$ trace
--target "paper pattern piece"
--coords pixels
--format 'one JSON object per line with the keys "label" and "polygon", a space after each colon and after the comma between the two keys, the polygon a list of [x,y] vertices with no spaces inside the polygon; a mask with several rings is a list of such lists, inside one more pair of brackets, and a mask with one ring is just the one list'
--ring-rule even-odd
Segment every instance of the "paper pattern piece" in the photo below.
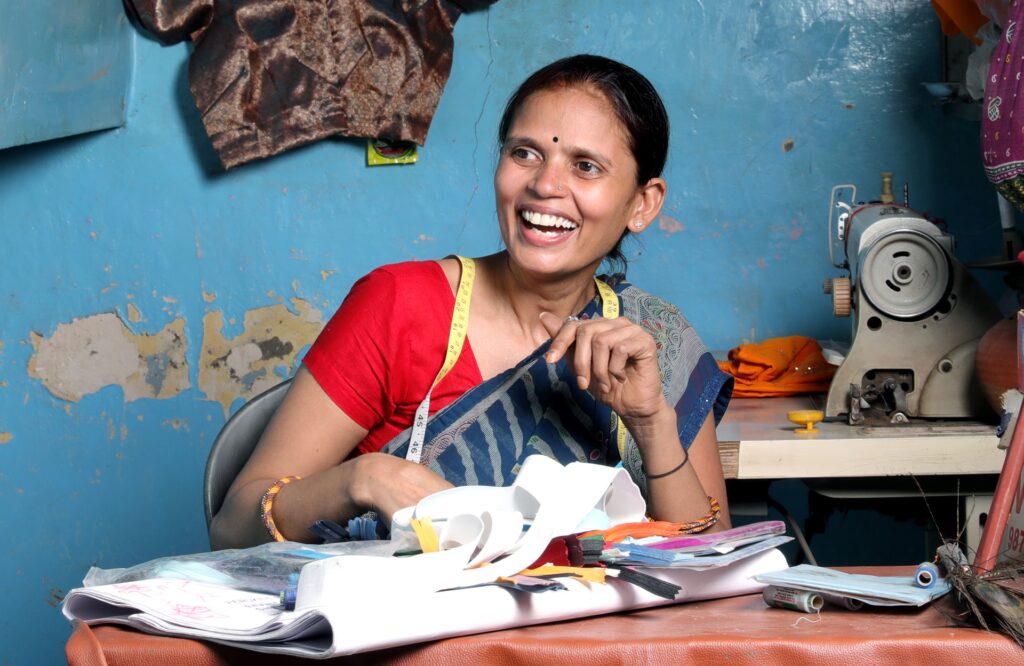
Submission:
{"label": "paper pattern piece", "polygon": [[135,583],[72,590],[64,602],[64,615],[90,623],[99,622],[123,624],[155,633],[203,639],[258,651],[319,658],[344,655],[450,637],[688,601],[725,597],[756,592],[764,587],[753,580],[756,575],[788,566],[780,551],[773,549],[722,568],[701,572],[682,569],[658,570],[658,578],[683,587],[679,597],[672,602],[613,578],[603,585],[585,583],[569,578],[560,580],[567,590],[536,594],[522,594],[492,585],[410,596],[397,600],[391,597],[358,597],[341,588],[323,596],[321,606],[286,612],[277,607],[277,597],[172,579],[150,580]]}
{"label": "paper pattern piece", "polygon": [[[523,572],[541,556],[553,538],[575,533],[598,512],[607,515],[613,525],[642,520],[646,508],[640,492],[625,470],[583,463],[560,464],[543,456],[531,456],[525,461],[515,484],[506,488],[462,487],[442,491],[395,515],[393,530],[396,539],[408,540],[413,519],[436,530],[440,550],[404,557],[345,555],[313,560],[301,569],[294,612],[281,610],[277,596],[195,581],[163,578],[74,589],[65,598],[63,612],[72,621],[123,623],[150,632],[211,640],[255,650],[320,658],[362,652],[447,637],[673,603],[749,593],[764,587],[753,576],[786,568],[785,557],[773,546],[789,538],[765,534],[766,540],[736,548],[731,553],[701,557],[685,554],[686,566],[667,565],[652,572],[657,578],[682,588],[675,599],[667,599],[610,576],[604,584],[559,577],[565,589],[530,595],[488,583]],[[750,540],[740,527],[735,539]],[[673,555],[671,550],[659,550],[662,557]],[[718,545],[730,539],[709,538]]]}

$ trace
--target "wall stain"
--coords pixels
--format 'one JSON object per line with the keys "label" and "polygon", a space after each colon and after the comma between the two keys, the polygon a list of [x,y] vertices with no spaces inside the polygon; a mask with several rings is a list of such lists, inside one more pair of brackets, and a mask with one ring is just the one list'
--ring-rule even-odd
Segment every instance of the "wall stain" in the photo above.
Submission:
{"label": "wall stain", "polygon": [[51,588],[48,593],[46,603],[52,607],[56,608],[60,606],[64,598],[64,592],[59,588]]}
{"label": "wall stain", "polygon": [[684,224],[678,220],[668,215],[660,215],[658,223],[659,229],[668,235],[672,235],[687,230]]}
{"label": "wall stain", "polygon": [[0,432],[0,445],[7,444],[11,442],[14,438],[11,432]]}
{"label": "wall stain", "polygon": [[323,281],[326,281],[330,276],[335,274],[337,271],[333,269],[325,269],[320,271],[320,274]]}
{"label": "wall stain", "polygon": [[791,138],[786,138],[782,143],[782,148],[783,152],[787,153],[793,150],[795,146],[795,141]]}
{"label": "wall stain", "polygon": [[107,386],[118,385],[123,389],[125,402],[142,398],[170,399],[190,387],[186,357],[187,343],[184,331],[184,320],[179,318],[171,322],[156,334],[133,334],[115,313],[101,313],[59,324],[49,339],[35,332],[31,332],[31,343],[35,351],[28,363],[28,376],[41,380],[49,392],[59,398],[74,402]]}
{"label": "wall stain", "polygon": [[203,338],[198,386],[208,399],[222,404],[226,418],[233,402],[239,398],[249,399],[279,383],[281,379],[278,369],[289,375],[296,364],[298,352],[314,341],[323,326],[322,313],[308,302],[298,298],[291,298],[295,313],[282,304],[252,309],[245,313],[242,333],[230,340],[223,337],[224,313],[218,310],[209,312],[203,318]]}

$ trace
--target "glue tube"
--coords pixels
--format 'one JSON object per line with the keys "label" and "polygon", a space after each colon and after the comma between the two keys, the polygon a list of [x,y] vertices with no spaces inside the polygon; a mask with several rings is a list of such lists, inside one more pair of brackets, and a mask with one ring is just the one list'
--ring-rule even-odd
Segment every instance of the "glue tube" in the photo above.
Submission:
{"label": "glue tube", "polygon": [[820,612],[824,602],[822,596],[816,592],[770,585],[764,589],[762,595],[766,605],[809,613]]}
{"label": "glue tube", "polygon": [[939,577],[939,572],[937,567],[934,563],[925,561],[921,563],[917,568],[914,577],[914,581],[917,586],[927,589],[933,587]]}

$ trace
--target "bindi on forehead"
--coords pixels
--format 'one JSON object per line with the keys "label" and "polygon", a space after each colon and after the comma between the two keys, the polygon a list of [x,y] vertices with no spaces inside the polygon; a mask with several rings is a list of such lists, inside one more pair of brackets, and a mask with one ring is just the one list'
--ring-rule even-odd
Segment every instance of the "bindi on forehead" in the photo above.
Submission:
{"label": "bindi on forehead", "polygon": [[554,136],[552,139],[553,142],[556,143],[560,140],[559,139],[557,136]]}

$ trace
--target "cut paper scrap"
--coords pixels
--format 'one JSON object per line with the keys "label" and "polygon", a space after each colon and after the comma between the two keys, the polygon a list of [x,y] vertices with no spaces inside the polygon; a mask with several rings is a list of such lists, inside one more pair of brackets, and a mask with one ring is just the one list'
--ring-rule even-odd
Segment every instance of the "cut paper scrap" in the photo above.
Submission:
{"label": "cut paper scrap", "polygon": [[565,566],[545,565],[540,567],[524,570],[521,575],[530,576],[571,576],[583,580],[596,583],[605,583],[606,569],[598,567],[577,567]]}
{"label": "cut paper scrap", "polygon": [[434,530],[431,519],[428,517],[417,519],[411,519],[410,525],[417,537],[422,553],[428,553],[438,552],[439,548],[438,536]]}
{"label": "cut paper scrap", "polygon": [[[642,521],[647,505],[625,469],[582,463],[561,464],[542,455],[527,457],[514,484],[507,487],[464,486],[448,489],[427,497],[413,508],[396,512],[392,526],[393,533],[411,528],[414,522],[429,517],[433,526],[441,530],[443,550],[421,556],[373,561],[371,576],[351,557],[328,559],[305,566],[300,577],[296,606],[299,610],[319,603],[320,589],[359,590],[390,596],[408,595],[483,584],[520,573],[536,561],[554,537],[574,533],[578,525],[595,509],[605,512],[614,523]],[[462,521],[460,530],[444,532],[455,521]],[[476,552],[482,543],[487,553],[486,560]],[[477,521],[470,525],[467,516]]]}

